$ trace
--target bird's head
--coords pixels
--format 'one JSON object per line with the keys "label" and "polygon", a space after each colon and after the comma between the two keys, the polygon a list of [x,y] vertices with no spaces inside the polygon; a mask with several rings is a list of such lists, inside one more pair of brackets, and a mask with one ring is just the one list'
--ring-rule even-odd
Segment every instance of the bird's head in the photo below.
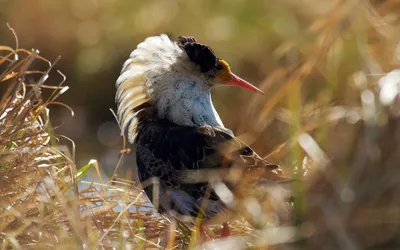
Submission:
{"label": "bird's head", "polygon": [[212,104],[210,94],[211,88],[223,85],[229,85],[241,87],[255,92],[262,93],[262,91],[232,73],[227,62],[217,57],[209,46],[199,43],[192,37],[179,37],[178,41],[173,41],[165,34],[158,36],[150,37],[141,43],[137,47],[131,54],[129,59],[124,63],[121,74],[116,83],[117,89],[116,99],[118,104],[118,114],[123,130],[134,131],[136,127],[136,118],[142,104],[147,102],[156,108],[159,118],[168,120],[178,125],[189,126],[209,125],[224,127]]}
{"label": "bird's head", "polygon": [[259,89],[232,73],[229,64],[225,60],[218,58],[210,47],[206,45],[197,42],[196,38],[190,37],[179,37],[177,43],[180,48],[186,53],[189,62],[185,62],[195,68],[195,71],[199,72],[203,79],[202,83],[212,87],[220,85],[230,85],[240,87],[256,92],[263,94],[263,92]]}

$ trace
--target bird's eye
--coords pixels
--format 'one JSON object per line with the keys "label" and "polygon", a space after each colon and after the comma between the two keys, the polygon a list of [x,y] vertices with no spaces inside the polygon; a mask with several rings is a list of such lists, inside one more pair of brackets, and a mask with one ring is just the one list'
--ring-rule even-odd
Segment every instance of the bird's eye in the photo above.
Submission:
{"label": "bird's eye", "polygon": [[223,68],[222,64],[218,63],[218,65],[217,63],[215,67],[216,69],[216,70],[220,71],[220,70],[224,69]]}

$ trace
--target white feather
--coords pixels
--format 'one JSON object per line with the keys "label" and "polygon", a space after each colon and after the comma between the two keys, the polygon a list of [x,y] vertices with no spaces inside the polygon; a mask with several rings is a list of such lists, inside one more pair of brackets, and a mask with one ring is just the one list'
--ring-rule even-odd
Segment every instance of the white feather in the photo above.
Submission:
{"label": "white feather", "polygon": [[[196,65],[191,62],[185,52],[179,47],[177,43],[170,40],[167,35],[163,35],[146,38],[144,42],[140,43],[134,51],[130,54],[130,58],[123,65],[120,77],[117,80],[116,85],[118,89],[116,96],[118,103],[118,114],[122,127],[129,130],[128,133],[135,133],[135,123],[130,121],[136,116],[128,113],[136,107],[146,101],[151,102],[156,107],[159,117],[163,119],[167,119],[179,125],[191,126],[206,125],[223,127],[222,121],[216,112],[211,101],[211,88],[208,80],[200,72]],[[130,124],[129,128],[125,127]]]}

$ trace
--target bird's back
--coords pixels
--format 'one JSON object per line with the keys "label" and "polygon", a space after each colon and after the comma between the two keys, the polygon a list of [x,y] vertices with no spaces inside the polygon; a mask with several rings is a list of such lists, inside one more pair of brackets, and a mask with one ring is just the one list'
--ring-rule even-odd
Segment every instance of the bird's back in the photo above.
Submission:
{"label": "bird's back", "polygon": [[245,175],[250,177],[246,181],[246,185],[251,185],[252,172],[255,172],[258,179],[261,172],[272,181],[279,181],[283,180],[276,165],[270,164],[262,159],[249,147],[235,138],[231,132],[224,128],[204,126],[193,127],[185,126],[179,126],[165,120],[157,118],[156,111],[150,104],[146,103],[139,107],[143,111],[138,114],[138,121],[137,134],[135,142],[137,163],[139,176],[147,195],[160,211],[179,217],[197,217],[200,213],[206,219],[210,219],[218,214],[227,212],[227,203],[233,202],[232,197],[221,197],[221,190],[215,190],[222,183],[232,195],[242,193],[234,188],[242,186],[241,182]]}

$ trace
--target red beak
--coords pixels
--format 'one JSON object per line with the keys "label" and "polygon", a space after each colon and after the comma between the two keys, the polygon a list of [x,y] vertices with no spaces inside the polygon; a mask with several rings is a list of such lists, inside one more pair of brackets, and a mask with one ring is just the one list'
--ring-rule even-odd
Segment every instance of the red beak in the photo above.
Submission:
{"label": "red beak", "polygon": [[239,87],[250,90],[250,91],[257,92],[264,95],[264,92],[251,84],[235,75],[236,74],[230,73],[230,79],[225,84]]}

